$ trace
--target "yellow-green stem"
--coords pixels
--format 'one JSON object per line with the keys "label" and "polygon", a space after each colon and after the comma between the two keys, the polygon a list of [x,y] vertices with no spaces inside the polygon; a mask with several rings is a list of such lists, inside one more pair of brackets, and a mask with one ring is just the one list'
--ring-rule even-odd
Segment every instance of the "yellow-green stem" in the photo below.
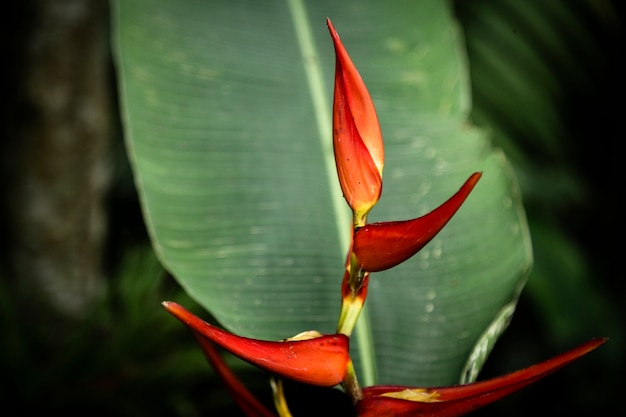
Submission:
{"label": "yellow-green stem", "polygon": [[368,275],[368,273],[362,269],[360,264],[353,251],[350,255],[349,276],[349,284],[353,297],[360,296],[364,287],[365,281]]}
{"label": "yellow-green stem", "polygon": [[363,399],[363,394],[358,381],[354,367],[352,361],[348,362],[346,375],[342,383],[342,385],[346,393],[351,399],[352,403],[356,405],[359,401]]}
{"label": "yellow-green stem", "polygon": [[338,323],[337,332],[349,336],[352,334],[362,310],[365,300],[367,292],[367,281],[369,276],[368,272],[362,270],[355,256],[352,252],[349,258],[349,262],[346,268],[346,273],[342,287],[342,305]]}
{"label": "yellow-green stem", "polygon": [[270,380],[270,384],[273,392],[273,396],[275,407],[278,413],[279,417],[293,417],[288,407],[284,394],[282,380],[273,376]]}
{"label": "yellow-green stem", "polygon": [[352,333],[359,317],[363,306],[363,300],[359,297],[353,297],[352,294],[345,297],[342,301],[342,306],[337,329],[337,333],[344,334],[349,337]]}

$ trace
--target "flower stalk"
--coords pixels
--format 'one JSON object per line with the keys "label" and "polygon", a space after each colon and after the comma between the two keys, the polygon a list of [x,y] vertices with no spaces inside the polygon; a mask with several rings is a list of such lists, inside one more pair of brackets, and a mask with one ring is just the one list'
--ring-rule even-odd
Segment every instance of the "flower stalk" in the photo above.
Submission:
{"label": "flower stalk", "polygon": [[356,260],[354,253],[350,251],[342,283],[341,290],[342,299],[341,310],[338,322],[337,333],[344,334],[349,337],[352,333],[364,305],[367,295],[369,276],[369,272],[362,269]]}

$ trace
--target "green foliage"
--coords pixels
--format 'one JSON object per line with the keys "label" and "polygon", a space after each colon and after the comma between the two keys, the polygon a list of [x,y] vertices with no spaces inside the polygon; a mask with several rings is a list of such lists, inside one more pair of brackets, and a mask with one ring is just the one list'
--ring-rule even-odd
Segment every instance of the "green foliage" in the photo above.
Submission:
{"label": "green foliage", "polygon": [[621,254],[619,246],[604,244],[619,226],[615,192],[622,187],[618,146],[623,136],[620,106],[608,104],[619,102],[626,92],[623,75],[625,71],[620,52],[624,37],[624,17],[622,7],[612,1],[573,1],[569,2],[472,0],[454,2],[456,13],[464,29],[468,53],[473,97],[472,121],[490,132],[495,144],[505,150],[519,178],[533,243],[535,266],[520,300],[513,324],[494,350],[483,377],[518,368],[564,350],[591,335],[603,334],[611,338],[603,352],[551,377],[549,383],[530,388],[492,407],[494,415],[520,410],[519,415],[524,415],[528,405],[550,390],[552,401],[545,408],[562,415],[566,407],[575,415],[585,410],[593,414],[607,414],[620,407],[615,400],[623,388],[624,315],[623,298],[624,283],[619,275]]}
{"label": "green foliage", "polygon": [[366,310],[352,347],[367,376],[364,383],[435,385],[458,383],[466,365],[475,377],[494,341],[505,328],[531,265],[530,243],[515,181],[502,153],[491,149],[484,135],[466,124],[469,94],[461,41],[448,6],[442,2],[398,3],[381,9],[379,3],[357,3],[291,2],[277,8],[255,7],[256,3],[217,3],[208,8],[204,2],[168,3],[121,1],[116,10],[116,48],[128,147],[151,238],[162,262],[183,287],[223,325],[235,333],[265,339],[281,339],[311,328],[332,334],[338,317],[340,283],[348,246],[350,219],[338,188],[332,153],[330,122],[334,58],[324,16],[331,16],[375,100],[385,140],[386,162],[383,196],[371,215],[372,221],[406,219],[429,212],[456,191],[471,172],[479,170],[485,174],[465,205],[433,242],[407,263],[371,277]]}
{"label": "green foliage", "polygon": [[[16,381],[3,388],[3,397],[7,400],[8,410],[35,411],[42,409],[75,413],[88,411],[94,415],[123,415],[132,410],[142,414],[147,408],[143,397],[160,397],[160,407],[153,410],[154,415],[170,415],[178,413],[177,407],[184,407],[186,391],[206,378],[205,362],[187,332],[155,308],[164,296],[176,298],[187,303],[191,302],[167,277],[150,249],[129,250],[115,275],[108,294],[88,315],[73,323],[64,323],[58,316],[43,319],[6,296],[11,293],[3,288],[1,304],[2,330],[0,340],[4,353],[0,359],[4,376]],[[156,386],[153,381],[170,381]],[[177,345],[176,351],[171,349],[170,342]],[[24,322],[38,325],[24,326]]]}
{"label": "green foliage", "polygon": [[[479,379],[502,374],[542,360],[595,335],[610,336],[609,344],[582,362],[481,411],[479,415],[529,415],[541,404],[549,415],[619,415],[624,369],[624,295],[620,243],[612,243],[619,224],[615,192],[621,188],[617,145],[623,136],[619,103],[625,93],[621,58],[623,18],[614,1],[571,1],[566,2],[466,0],[454,2],[459,23],[446,13],[442,18],[448,30],[442,34],[427,28],[442,21],[416,23],[414,12],[389,16],[386,2],[377,2],[376,9],[348,6],[343,18],[322,10],[314,19],[320,26],[314,41],[325,66],[334,61],[322,19],[332,17],[369,85],[380,112],[386,141],[398,141],[394,162],[388,162],[383,193],[390,214],[374,211],[379,220],[415,216],[439,203],[439,197],[405,199],[416,189],[440,190],[442,197],[455,190],[468,170],[479,168],[474,161],[459,167],[458,181],[450,178],[427,187],[423,177],[410,179],[402,165],[424,151],[401,145],[420,129],[429,128],[428,135],[438,139],[451,133],[450,141],[484,141],[482,132],[458,133],[459,125],[471,109],[471,118],[511,160],[520,184],[533,242],[535,265],[510,328],[499,340]],[[158,306],[163,299],[175,300],[210,319],[205,307],[197,304],[161,269],[144,238],[143,224],[136,214],[135,187],[123,176],[116,179],[113,192],[125,192],[123,201],[108,203],[112,218],[108,242],[116,254],[107,266],[108,294],[91,315],[73,320],[52,314],[42,317],[29,309],[23,295],[17,295],[0,276],[0,368],[6,383],[2,394],[5,415],[29,412],[101,415],[144,415],[161,416],[240,415],[186,330]],[[227,32],[212,39],[216,47],[251,39],[247,51],[261,64],[276,68],[276,77],[256,80],[247,88],[265,89],[271,93],[241,96],[231,107],[224,98],[236,93],[227,87],[212,93],[221,100],[206,101],[208,117],[225,117],[224,134],[235,128],[241,140],[253,138],[258,129],[300,126],[306,135],[317,136],[317,123],[302,124],[311,106],[301,67],[291,18],[283,2],[254,2],[231,13]],[[293,248],[293,255],[258,267],[273,274],[289,268],[289,259],[302,262],[300,246],[331,252],[324,270],[311,271],[312,263],[301,265],[297,276],[321,277],[339,283],[342,261],[337,241],[324,240],[325,233],[305,235],[297,242],[280,240],[280,236],[316,214],[324,231],[337,215],[332,209],[317,214],[305,209],[312,199],[319,205],[321,196],[296,190],[283,178],[297,175],[316,185],[333,178],[302,160],[299,168],[281,172],[277,188],[267,189],[277,201],[285,194],[301,192],[306,203],[281,206],[274,240],[262,240],[276,246]],[[174,127],[186,127],[202,141],[206,133],[194,112],[186,112],[186,105],[210,95],[204,86],[183,83],[197,67],[180,65],[166,93],[185,100],[160,101],[161,111],[179,116],[180,126],[160,117],[151,118],[158,142]],[[438,72],[439,81],[459,72],[471,76],[466,84],[458,83],[445,97],[459,124],[441,115],[424,112],[438,106],[441,82],[430,82],[418,101],[412,100],[417,90],[403,88],[402,81],[421,81],[429,72],[420,67],[424,58],[450,59],[450,50],[462,57],[467,46],[468,62],[447,75]],[[295,385],[287,386],[295,416],[322,414],[308,399],[315,395],[323,406],[337,398],[320,398],[322,392]],[[262,159],[250,139],[250,153],[232,171],[245,170],[248,181],[258,165],[282,169],[275,159],[277,148],[266,142]],[[284,44],[284,39],[269,38],[279,26],[289,40],[288,48],[277,52],[278,66],[250,45]],[[253,391],[268,395],[265,375],[233,362]],[[317,144],[298,133],[288,145],[280,141],[283,161]],[[260,120],[247,120],[265,110],[267,96],[283,98],[283,115],[269,110]],[[216,12],[233,2],[171,2],[171,7],[207,6]],[[315,308],[334,310],[339,304],[337,288],[329,288],[327,298]],[[231,62],[230,85],[246,84],[240,65]],[[372,55],[389,50],[405,56],[406,62],[389,65],[389,60]],[[313,325],[322,331],[331,329],[334,313],[326,313]],[[191,43],[212,30],[210,20],[197,23],[203,33],[186,36]],[[427,51],[411,49],[407,39],[416,44],[441,41],[440,46]],[[246,221],[263,218],[254,207],[259,202],[250,197]],[[150,16],[166,3],[151,2],[136,15]],[[167,46],[171,28],[165,19],[158,27],[169,36],[154,35]],[[404,354],[432,360],[431,352],[409,349]],[[422,13],[427,13],[421,2],[397,2]],[[223,225],[224,230],[244,227],[239,218]],[[379,282],[378,292],[396,277],[394,271]],[[224,284],[236,286],[252,277],[237,276]],[[300,83],[285,85],[289,75],[298,72]],[[326,88],[330,91],[331,69],[323,69]],[[135,44],[138,56],[151,50],[144,44]],[[228,193],[244,186],[243,182],[229,182]],[[204,234],[203,223],[194,221],[190,228]],[[395,345],[398,327],[385,334]],[[401,30],[411,23],[415,32],[410,37]],[[210,83],[218,74],[198,74]],[[238,268],[236,259],[225,253],[231,267]],[[144,250],[128,250],[138,239]],[[145,97],[165,92],[145,89]],[[233,207],[224,205],[220,212],[228,215]],[[16,45],[16,49],[30,50],[33,45]],[[247,29],[252,24],[260,24],[263,30]],[[406,68],[419,69],[408,78]],[[138,77],[150,75],[135,67]],[[408,375],[414,384],[422,375]],[[464,40],[453,28],[463,28]],[[115,162],[125,165],[123,153]],[[424,170],[435,169],[434,159]],[[210,165],[199,173],[213,172]],[[243,104],[243,113],[233,112]],[[321,155],[330,150],[317,148]]]}

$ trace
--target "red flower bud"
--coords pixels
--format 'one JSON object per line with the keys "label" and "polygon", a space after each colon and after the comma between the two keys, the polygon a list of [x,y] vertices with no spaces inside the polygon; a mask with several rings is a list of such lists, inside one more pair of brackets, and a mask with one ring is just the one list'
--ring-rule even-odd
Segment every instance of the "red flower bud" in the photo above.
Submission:
{"label": "red flower bud", "polygon": [[345,198],[354,213],[355,219],[363,219],[380,198],[382,187],[382,173],[384,162],[384,153],[382,135],[373,102],[361,77],[341,41],[331,21],[326,19],[333,42],[336,54],[336,62],[333,111],[333,142],[335,158],[340,184]]}
{"label": "red flower bud", "polygon": [[471,175],[457,193],[441,205],[426,215],[412,220],[375,223],[368,224],[354,231],[353,251],[362,268],[367,271],[374,272],[388,269],[401,263],[417,253],[421,249],[440,231],[458,210],[481,177],[481,173],[477,172]]}
{"label": "red flower bud", "polygon": [[199,335],[220,346],[234,355],[258,367],[287,378],[313,385],[331,387],[341,383],[344,378],[349,361],[349,338],[342,334],[328,335],[311,338],[306,340],[266,341],[242,337],[233,334],[209,324],[196,316],[177,303],[167,301],[162,303],[163,307]]}
{"label": "red flower bud", "polygon": [[365,388],[363,392],[364,398],[357,405],[357,416],[365,417],[454,417],[463,415],[489,404],[533,383],[545,377],[555,371],[571,363],[582,356],[594,350],[606,342],[607,338],[600,338],[591,340],[569,351],[548,360],[503,376],[470,384],[438,388],[430,388],[426,389],[395,386],[377,386]]}

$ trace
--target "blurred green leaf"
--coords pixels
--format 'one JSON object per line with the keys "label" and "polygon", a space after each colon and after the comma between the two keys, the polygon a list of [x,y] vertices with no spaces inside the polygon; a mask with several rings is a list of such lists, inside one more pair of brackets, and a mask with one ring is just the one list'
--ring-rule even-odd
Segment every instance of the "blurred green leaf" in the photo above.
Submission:
{"label": "blurred green leaf", "polygon": [[472,172],[481,170],[484,174],[476,189],[442,233],[417,255],[399,267],[371,276],[367,306],[352,345],[360,367],[373,370],[363,382],[432,385],[457,383],[466,365],[473,376],[509,319],[532,264],[528,232],[515,180],[502,153],[491,148],[484,134],[468,125],[469,89],[461,40],[447,3],[433,0],[418,2],[298,2],[125,0],[114,3],[115,44],[127,145],[152,242],[163,264],[193,298],[230,330],[251,337],[279,339],[313,328],[325,333],[333,333],[339,310],[339,291],[351,220],[334,173],[330,125],[334,57],[324,18],[331,18],[370,90],[378,110],[386,146],[383,198],[370,216],[372,221],[412,218],[426,213],[451,196]]}
{"label": "blurred green leaf", "polygon": [[[610,341],[600,354],[591,356],[575,366],[553,376],[550,388],[551,401],[544,412],[556,414],[614,414],[621,406],[619,399],[623,386],[625,338],[623,280],[615,271],[621,270],[622,247],[606,240],[619,228],[619,205],[615,205],[615,193],[622,185],[620,140],[623,135],[621,106],[612,105],[624,96],[624,65],[621,52],[624,36],[624,16],[622,3],[612,0],[549,2],[541,0],[458,0],[454,2],[456,14],[465,32],[473,93],[472,121],[490,131],[493,143],[504,150],[511,161],[519,179],[533,244],[534,268],[521,298],[514,324],[500,341],[483,374],[484,378],[524,366],[560,352],[591,336],[608,336]],[[546,392],[538,385],[528,389],[492,407],[492,415],[526,415],[533,410],[534,399]]]}

